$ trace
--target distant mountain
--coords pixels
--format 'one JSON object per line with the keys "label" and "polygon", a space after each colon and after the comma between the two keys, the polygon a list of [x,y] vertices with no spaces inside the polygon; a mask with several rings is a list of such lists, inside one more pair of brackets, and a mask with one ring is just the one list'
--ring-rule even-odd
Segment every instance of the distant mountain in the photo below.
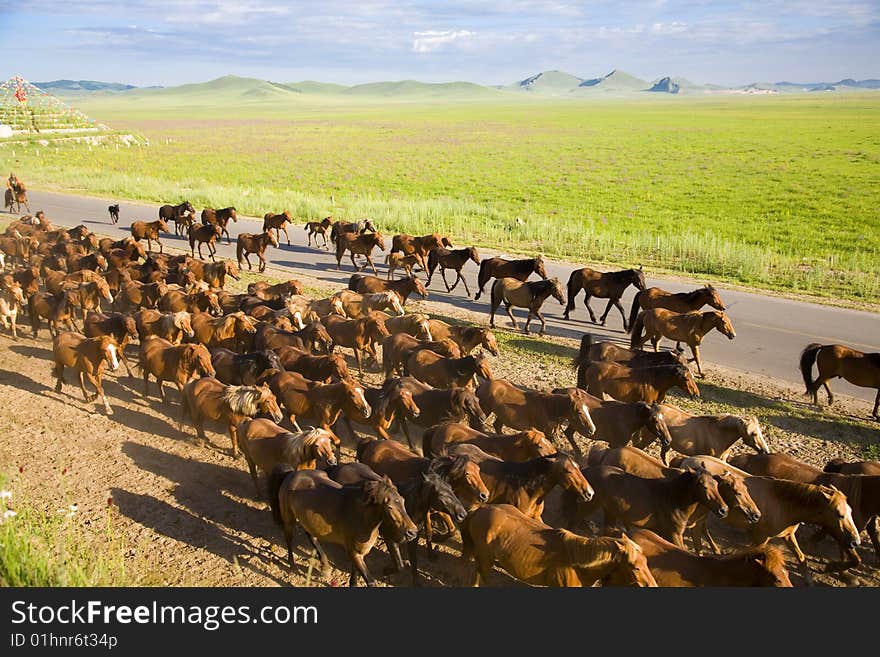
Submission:
{"label": "distant mountain", "polygon": [[346,88],[339,93],[348,96],[373,97],[418,98],[455,98],[478,97],[491,97],[498,96],[500,92],[493,88],[468,82],[434,83],[425,83],[412,80],[403,80],[405,81],[368,83]]}
{"label": "distant mountain", "polygon": [[138,88],[133,85],[118,83],[112,83],[89,80],[74,80],[62,79],[45,82],[36,82],[32,84],[37,87],[46,92],[55,95],[82,95],[102,92],[107,93],[113,93],[129,91]]}
{"label": "distant mountain", "polygon": [[648,82],[624,72],[616,69],[605,75],[599,78],[584,80],[579,86],[580,91],[594,92],[597,91],[611,93],[623,93],[641,91],[646,89],[650,86]]}
{"label": "distant mountain", "polygon": [[337,84],[320,82],[307,80],[302,82],[278,84],[277,85],[298,93],[311,94],[332,94],[341,92],[349,88],[345,86]]}
{"label": "distant mountain", "polygon": [[539,73],[530,77],[507,86],[505,89],[525,91],[533,93],[555,95],[568,93],[584,82],[581,78],[565,72],[554,70]]}
{"label": "distant mountain", "polygon": [[648,90],[650,92],[656,92],[674,94],[678,94],[680,90],[680,86],[670,77],[665,77],[656,81]]}
{"label": "distant mountain", "polygon": [[147,89],[136,89],[128,91],[124,95],[130,97],[145,97],[178,101],[185,103],[197,103],[214,102],[222,100],[231,101],[256,101],[264,99],[275,99],[295,96],[295,92],[281,85],[253,78],[229,75],[206,82],[181,85],[182,86]]}

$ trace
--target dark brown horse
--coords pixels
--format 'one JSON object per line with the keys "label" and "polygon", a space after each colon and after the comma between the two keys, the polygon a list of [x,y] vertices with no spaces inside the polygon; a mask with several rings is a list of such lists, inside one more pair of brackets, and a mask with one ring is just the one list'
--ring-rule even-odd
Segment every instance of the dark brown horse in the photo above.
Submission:
{"label": "dark brown horse", "polygon": [[[106,335],[90,338],[75,332],[61,331],[53,338],[53,366],[52,373],[56,380],[55,392],[62,391],[64,367],[75,369],[79,374],[80,385],[85,401],[89,402],[98,397],[102,399],[107,415],[113,414],[102,388],[102,377],[105,366],[109,365],[113,371],[118,368],[117,347],[114,338]],[[85,386],[84,377],[96,388],[96,395],[88,395]]]}
{"label": "dark brown horse", "polygon": [[546,323],[540,309],[548,297],[553,296],[561,305],[565,303],[562,287],[557,278],[528,282],[522,282],[513,278],[499,278],[492,284],[491,293],[490,327],[495,328],[495,313],[502,302],[515,330],[517,326],[516,321],[511,311],[512,306],[528,308],[527,320],[523,329],[524,333],[529,334],[529,325],[533,316],[537,317],[541,323],[541,329],[538,335],[545,335]]}
{"label": "dark brown horse", "polygon": [[156,379],[161,400],[165,402],[166,398],[163,386],[164,380],[173,383],[182,392],[184,387],[190,380],[203,376],[214,376],[215,372],[211,360],[210,354],[203,345],[195,344],[175,345],[160,337],[149,337],[141,341],[139,352],[139,366],[143,374],[144,386],[144,397],[148,396],[149,388],[149,379],[151,375]]}
{"label": "dark brown horse", "polygon": [[599,272],[586,267],[572,272],[569,278],[567,286],[567,303],[563,316],[565,320],[569,319],[570,312],[575,309],[576,296],[583,289],[585,293],[584,304],[593,323],[597,323],[594,313],[589,304],[590,298],[608,299],[608,303],[598,323],[604,326],[608,315],[613,305],[620,311],[625,332],[628,328],[627,320],[620,300],[627,288],[632,284],[639,290],[645,290],[645,278],[641,268],[612,272]]}
{"label": "dark brown horse", "polygon": [[823,470],[829,473],[838,473],[850,475],[880,475],[880,462],[876,461],[864,461],[848,462],[844,459],[839,458],[835,458],[828,461]]}
{"label": "dark brown horse", "polygon": [[367,263],[372,269],[375,275],[378,273],[372,260],[372,250],[377,247],[382,251],[386,250],[383,237],[380,232],[372,233],[357,234],[345,233],[339,235],[336,241],[336,250],[337,270],[339,270],[342,258],[347,250],[349,253],[352,264],[356,271],[361,271],[364,267],[358,266],[355,261],[355,255],[361,255],[365,257]]}
{"label": "dark brown horse", "polygon": [[217,224],[208,224],[204,225],[192,224],[188,230],[188,240],[191,250],[191,256],[195,258],[196,246],[198,251],[199,259],[204,260],[201,250],[202,244],[207,244],[208,253],[212,261],[215,261],[216,250],[214,243],[217,239],[222,236],[222,228]]}
{"label": "dark brown horse", "polygon": [[430,251],[435,248],[447,247],[451,248],[453,246],[448,237],[443,236],[438,233],[427,235],[415,237],[407,234],[398,234],[393,237],[392,242],[391,254],[401,252],[406,255],[414,255],[418,261],[424,272],[427,271],[427,264],[426,259]]}
{"label": "dark brown horse", "polygon": [[463,556],[477,561],[473,583],[475,587],[488,581],[495,563],[517,580],[536,586],[561,587],[591,587],[600,582],[605,586],[612,585],[650,587],[657,586],[641,548],[627,537],[615,538],[608,537],[590,538],[580,536],[564,529],[555,529],[538,520],[529,517],[513,506],[505,504],[493,504],[479,508],[469,515],[462,527]]}
{"label": "dark brown horse", "polygon": [[439,355],[429,349],[422,349],[413,352],[406,361],[404,365],[404,373],[436,388],[444,388],[471,387],[473,382],[478,379],[487,380],[492,380],[494,376],[489,365],[488,358],[483,352],[475,356],[470,355],[459,358],[450,358]]}
{"label": "dark brown horse", "polygon": [[166,221],[162,218],[151,222],[137,221],[133,222],[130,229],[132,237],[135,241],[139,242],[145,238],[148,243],[148,251],[152,251],[152,242],[154,241],[160,246],[160,253],[163,253],[163,247],[159,238],[159,233],[162,232],[168,233],[169,231]]}
{"label": "dark brown horse", "polygon": [[[420,412],[417,417],[397,416],[397,422],[407,439],[409,446],[414,449],[414,444],[409,431],[409,423],[426,428],[444,422],[464,422],[476,429],[482,429],[486,420],[486,416],[476,395],[470,390],[462,388],[446,389],[436,389],[411,377],[402,377],[401,383],[410,393]],[[391,426],[384,425],[386,432]]]}
{"label": "dark brown horse", "polygon": [[310,221],[305,224],[305,230],[308,231],[308,241],[307,245],[310,246],[313,235],[317,246],[317,236],[320,235],[323,240],[323,244],[325,249],[329,248],[327,241],[327,233],[332,223],[332,217],[327,217],[320,221]]}
{"label": "dark brown horse", "polygon": [[608,341],[595,342],[591,334],[587,333],[582,336],[578,353],[572,361],[572,367],[577,370],[577,386],[583,389],[587,388],[586,372],[593,361],[608,361],[617,362],[635,368],[640,368],[666,365],[687,364],[681,356],[681,352],[651,352],[639,350],[631,350]]}
{"label": "dark brown horse", "polygon": [[278,248],[278,242],[275,236],[267,230],[260,234],[240,233],[237,237],[236,257],[239,267],[242,267],[242,255],[250,271],[252,267],[248,256],[253,253],[257,254],[259,261],[259,273],[265,272],[266,265],[265,252],[268,245]]}
{"label": "dark brown horse", "polygon": [[[438,247],[429,251],[427,262],[428,280],[426,286],[430,286],[431,280],[438,265],[444,283],[448,292],[452,292],[460,281],[464,284],[466,295],[470,297],[469,289],[465,278],[461,276],[461,271],[466,263],[471,260],[479,266],[481,262],[479,254],[475,246],[454,250]],[[453,269],[456,273],[456,280],[450,288],[445,276],[445,269]]]}
{"label": "dark brown horse", "polygon": [[[184,235],[189,228],[193,223],[195,210],[189,201],[184,201],[177,205],[171,205],[169,204],[161,206],[158,214],[159,220],[164,222],[171,221],[175,222],[175,235]],[[168,232],[167,228],[163,228],[163,231]]]}
{"label": "dark brown horse", "polygon": [[543,260],[540,256],[534,258],[519,260],[507,260],[495,257],[481,260],[478,276],[478,290],[474,298],[475,300],[479,299],[487,282],[493,278],[512,278],[522,282],[526,281],[532,273],[536,273],[544,280],[548,279],[544,265]]}
{"label": "dark brown horse", "polygon": [[83,326],[85,336],[91,338],[106,335],[113,337],[117,347],[119,360],[121,360],[126,369],[128,376],[133,377],[132,371],[125,354],[125,350],[130,341],[138,338],[136,323],[133,317],[126,314],[114,313],[106,315],[98,311],[91,311],[85,318]]}
{"label": "dark brown horse", "polygon": [[293,222],[291,214],[287,209],[282,212],[277,214],[269,212],[265,214],[262,229],[264,233],[268,232],[275,231],[276,246],[280,239],[280,231],[284,230],[287,241],[287,244],[290,245],[289,235],[287,232],[286,225]]}
{"label": "dark brown horse", "polygon": [[327,353],[334,342],[327,330],[320,321],[314,320],[301,329],[292,331],[278,328],[267,323],[263,323],[257,326],[257,331],[254,338],[254,348],[258,350],[267,349],[276,350],[284,346],[291,346],[299,349],[322,353]]}
{"label": "dark brown horse", "polygon": [[238,353],[222,347],[211,349],[211,361],[218,379],[228,385],[255,385],[260,376],[267,370],[274,369],[279,371],[283,369],[281,362],[277,354],[270,350],[242,353]]}
{"label": "dark brown horse", "polygon": [[406,512],[405,503],[394,485],[386,478],[364,480],[356,484],[343,485],[334,481],[324,472],[313,470],[294,471],[290,466],[279,465],[272,472],[269,479],[270,501],[275,521],[283,527],[290,566],[294,566],[292,547],[295,528],[301,525],[313,547],[313,556],[319,555],[324,572],[329,569],[329,563],[320,542],[340,544],[344,547],[352,562],[349,585],[354,587],[359,573],[368,586],[373,586],[374,581],[363,559],[372,549],[378,537],[380,525],[385,527],[388,537],[395,542],[407,542],[417,538],[418,530]]}
{"label": "dark brown horse", "polygon": [[371,314],[357,319],[345,319],[335,315],[330,315],[325,318],[325,326],[332,339],[335,346],[347,347],[353,350],[358,369],[363,374],[363,366],[362,353],[368,356],[378,363],[377,344],[390,335],[383,322]]}
{"label": "dark brown horse", "polygon": [[601,400],[606,393],[615,400],[628,402],[643,401],[649,404],[664,401],[668,390],[676,386],[694,398],[700,395],[699,389],[688,367],[682,364],[657,366],[648,368],[632,367],[613,362],[599,361],[592,363],[585,373],[587,392]]}
{"label": "dark brown horse", "polygon": [[363,219],[355,222],[339,221],[333,222],[330,232],[330,240],[332,244],[336,244],[339,235],[349,233],[362,234],[368,232],[377,232],[375,226],[370,219]]}
{"label": "dark brown horse", "polygon": [[716,311],[694,312],[681,314],[659,308],[640,312],[632,328],[630,349],[640,349],[649,339],[657,352],[660,339],[664,337],[676,342],[677,348],[683,342],[690,346],[693,356],[688,362],[696,362],[699,376],[704,376],[701,365],[699,346],[706,334],[715,329],[732,341],[736,336],[732,323],[724,312]]}
{"label": "dark brown horse", "polygon": [[430,319],[429,324],[430,335],[428,339],[439,341],[449,339],[456,343],[464,356],[470,353],[478,346],[487,351],[494,356],[499,356],[499,351],[497,341],[492,331],[486,327],[459,325],[451,325],[441,320]]}
{"label": "dark brown horse", "polygon": [[473,444],[489,454],[507,461],[521,462],[554,454],[558,451],[540,430],[528,430],[513,434],[488,434],[461,423],[453,422],[432,426],[423,433],[422,450],[426,458],[446,454],[449,447],[459,443]]}
{"label": "dark brown horse", "polygon": [[73,312],[74,308],[69,299],[70,294],[66,290],[56,295],[44,292],[39,292],[28,298],[28,308],[33,340],[37,338],[42,318],[47,319],[50,333],[53,337],[60,331],[60,326],[63,322],[71,332],[76,330]]}
{"label": "dark brown horse", "polygon": [[700,310],[704,305],[708,305],[717,310],[722,311],[727,310],[716,289],[710,284],[689,292],[671,293],[656,287],[643,289],[635,295],[630,312],[630,329],[636,318],[639,310],[646,310],[654,308],[662,308],[679,313],[686,313]]}
{"label": "dark brown horse", "polygon": [[115,225],[119,220],[120,207],[118,203],[108,206],[108,212],[110,216],[111,223]]}
{"label": "dark brown horse", "polygon": [[[829,405],[833,403],[833,396],[827,383],[830,379],[840,377],[856,386],[877,389],[872,415],[873,419],[880,420],[880,353],[864,353],[839,344],[825,345],[814,343],[809,345],[802,351],[800,359],[800,368],[806,388],[806,394],[812,396],[813,404],[818,405],[818,389],[823,386],[828,396]],[[817,366],[819,374],[815,382],[812,377],[812,367],[814,362]]]}
{"label": "dark brown horse", "polygon": [[417,418],[420,414],[420,410],[415,403],[411,392],[405,388],[402,379],[395,378],[385,380],[380,388],[365,388],[364,395],[371,408],[370,416],[362,420],[357,418],[343,417],[352,435],[356,435],[352,423],[370,427],[374,430],[379,438],[387,440],[391,439],[388,429],[398,417],[409,419]]}
{"label": "dark brown horse", "polygon": [[330,382],[332,380],[350,379],[350,373],[344,356],[340,353],[335,353],[327,355],[313,355],[308,351],[289,346],[281,346],[277,350],[280,366],[276,369],[297,372],[309,379],[316,381]]}
{"label": "dark brown horse", "polygon": [[220,209],[204,208],[201,214],[201,221],[203,225],[216,224],[221,228],[221,234],[225,234],[227,238],[227,245],[231,242],[227,227],[229,221],[237,222],[237,213],[235,208],[232,206]]}

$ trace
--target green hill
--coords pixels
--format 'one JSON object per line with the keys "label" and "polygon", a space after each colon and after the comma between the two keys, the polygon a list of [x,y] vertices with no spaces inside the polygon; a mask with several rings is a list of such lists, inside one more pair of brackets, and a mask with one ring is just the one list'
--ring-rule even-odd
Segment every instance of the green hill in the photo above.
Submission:
{"label": "green hill", "polygon": [[555,95],[566,94],[577,88],[583,81],[582,79],[566,72],[555,70],[538,73],[530,77],[507,86],[506,89],[517,91],[525,91],[538,94]]}
{"label": "green hill", "polygon": [[349,88],[343,85],[308,80],[294,83],[278,83],[276,85],[297,93],[308,94],[334,94],[339,93]]}
{"label": "green hill", "polygon": [[123,93],[127,97],[140,97],[171,100],[184,103],[191,102],[198,103],[208,101],[215,102],[224,100],[231,101],[243,101],[291,97],[295,93],[280,85],[257,79],[228,75],[207,82],[181,85],[182,86],[150,89],[137,89]]}
{"label": "green hill", "polygon": [[342,95],[364,97],[427,98],[451,98],[455,99],[472,97],[477,98],[495,97],[500,94],[499,90],[468,82],[434,83],[425,83],[412,80],[370,83],[352,86],[340,92]]}
{"label": "green hill", "polygon": [[643,91],[651,86],[647,81],[640,79],[625,72],[615,69],[606,75],[599,78],[585,80],[581,83],[576,91],[577,95],[586,94],[605,93],[614,94],[629,93]]}

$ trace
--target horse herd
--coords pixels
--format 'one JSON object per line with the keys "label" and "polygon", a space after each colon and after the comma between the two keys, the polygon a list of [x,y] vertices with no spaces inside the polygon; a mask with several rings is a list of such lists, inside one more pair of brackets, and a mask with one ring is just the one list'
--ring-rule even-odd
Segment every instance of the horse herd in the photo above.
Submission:
{"label": "horse herd", "polygon": [[[423,541],[429,554],[458,535],[462,560],[474,564],[472,584],[478,585],[498,578],[496,564],[512,578],[536,586],[791,586],[790,576],[779,548],[770,543],[782,538],[796,557],[805,582],[813,579],[796,534],[802,523],[817,527],[837,543],[842,561],[835,568],[851,568],[861,562],[857,549],[865,529],[879,556],[880,463],[830,461],[824,471],[770,450],[757,417],[693,415],[667,402],[667,392],[676,386],[692,397],[700,394],[682,351],[657,351],[660,338],[689,345],[701,376],[699,342],[712,327],[731,339],[736,337],[723,303],[711,285],[681,295],[647,287],[641,269],[602,273],[585,268],[572,273],[566,294],[558,280],[548,279],[541,258],[481,260],[475,248],[455,249],[448,235],[394,236],[388,263],[408,271],[402,279],[352,274],[347,288],[319,300],[305,296],[298,281],[252,283],[238,295],[226,289],[229,279],[239,280],[241,262],[215,261],[213,243],[222,236],[235,208],[204,211],[199,225],[190,204],[163,207],[158,222],[134,222],[131,237],[114,241],[91,233],[83,226],[56,230],[42,213],[13,222],[0,240],[0,250],[7,257],[0,283],[0,316],[15,338],[17,310],[26,308],[35,340],[45,320],[52,338],[53,376],[61,392],[66,368],[77,373],[83,397],[90,402],[99,396],[107,413],[113,410],[101,384],[104,373],[135,360],[148,397],[154,379],[163,409],[195,430],[199,445],[210,442],[205,426],[215,422],[228,432],[231,455],[242,453],[258,497],[269,502],[274,520],[281,526],[292,570],[297,530],[302,529],[312,553],[306,571],[311,575],[316,557],[323,571],[330,566],[324,545],[340,545],[350,560],[350,584],[376,582],[365,560],[381,536],[389,555],[388,573],[405,569],[404,545],[414,585],[423,581],[419,558]],[[447,290],[464,281],[461,270],[468,261],[479,264],[477,298],[491,279],[492,326],[499,305],[526,307],[542,324],[541,303],[554,295],[569,315],[579,292],[609,301],[600,322],[617,306],[632,340],[629,349],[584,335],[572,367],[577,371],[572,385],[547,391],[521,386],[494,375],[491,359],[502,357],[492,327],[451,324],[405,308],[410,296],[427,297],[427,286],[414,273],[417,267],[428,275],[428,284],[439,266]],[[842,347],[809,345],[800,360],[810,393],[834,376],[880,388],[878,354],[860,354]],[[308,222],[309,236],[335,245],[337,264],[345,253],[363,256],[369,266],[373,247],[385,248],[382,234],[369,222]],[[262,269],[266,244],[276,244],[290,221],[290,213],[266,214],[263,234],[238,236],[239,255],[256,245]],[[191,255],[164,255],[159,237],[171,219],[190,237]],[[620,304],[622,293],[630,284],[639,289],[628,318]],[[378,386],[366,385],[365,369],[385,374]],[[342,462],[342,439],[354,448],[355,461]],[[170,382],[179,392],[177,409],[163,389]],[[194,257],[206,243],[212,263]],[[753,453],[730,456],[741,441]],[[642,450],[658,441],[660,459]],[[720,534],[730,549],[725,552],[713,537]],[[450,288],[445,269],[457,272]],[[813,362],[820,368],[816,381],[810,373]]]}

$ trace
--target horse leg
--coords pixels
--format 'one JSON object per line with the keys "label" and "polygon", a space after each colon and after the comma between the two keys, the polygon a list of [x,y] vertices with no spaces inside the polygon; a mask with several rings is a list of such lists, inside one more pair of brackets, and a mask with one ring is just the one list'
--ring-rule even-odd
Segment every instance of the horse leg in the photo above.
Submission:
{"label": "horse leg", "polygon": [[614,305],[619,311],[622,317],[624,330],[625,332],[628,328],[627,321],[624,309],[620,303],[619,299],[614,300]]}
{"label": "horse leg", "polygon": [[55,375],[57,379],[55,388],[55,392],[61,392],[63,384],[63,376],[64,366],[60,364],[56,364]]}
{"label": "horse leg", "polygon": [[872,417],[877,420],[880,420],[880,415],[878,415],[878,409],[880,409],[880,388],[878,388],[877,394],[875,398],[875,402],[872,413]]}
{"label": "horse leg", "polygon": [[[167,401],[166,395],[164,389],[164,383],[161,379],[157,379],[157,383],[159,390],[159,396],[162,403],[166,403]],[[182,388],[180,388],[181,392],[182,394]]]}
{"label": "horse leg", "polygon": [[582,456],[583,453],[580,447],[577,443],[575,439],[575,435],[576,431],[572,427],[568,427],[564,432],[566,438],[571,446],[573,450],[578,456]]}
{"label": "horse leg", "polygon": [[[443,280],[445,287],[446,285],[447,292],[451,292],[452,290],[449,286],[449,285],[445,276],[445,270],[446,269],[441,266],[440,268],[441,276]],[[458,281],[458,279],[457,278],[456,281],[456,285]]]}
{"label": "horse leg", "polygon": [[374,273],[374,275],[377,275],[377,271],[370,254],[365,255],[367,262],[370,266],[372,269]]}
{"label": "horse leg", "polygon": [[259,253],[260,262],[259,267],[259,273],[261,273],[265,272],[266,266],[267,265],[266,260],[263,254]]}
{"label": "horse leg", "polygon": [[517,324],[515,319],[512,313],[511,306],[509,303],[505,302],[505,309],[511,321],[511,325],[515,330],[517,328]]}
{"label": "horse leg", "polygon": [[495,434],[501,434],[503,431],[504,423],[503,419],[499,417],[496,412],[496,418],[493,425],[495,430]]}
{"label": "horse leg", "polygon": [[[287,244],[290,245],[290,241],[288,231],[287,233],[286,225],[282,227],[282,228],[285,233]],[[280,234],[279,236],[279,242],[280,240]]]}
{"label": "horse leg", "polygon": [[350,257],[352,264],[356,271],[361,271],[361,268],[357,266],[355,259],[355,255],[353,251],[350,251]]}
{"label": "horse leg", "polygon": [[244,254],[245,263],[246,261],[249,270],[252,270],[252,266],[249,260],[249,257],[250,253],[246,252]]}
{"label": "horse leg", "polygon": [[349,583],[350,588],[356,586],[356,572],[359,572],[368,587],[374,586],[374,580],[372,576],[369,572],[365,563],[362,555],[354,554],[352,557],[353,566]]}
{"label": "horse leg", "polygon": [[112,411],[104,392],[100,377],[97,377],[91,374],[87,375],[92,384],[96,389],[97,395],[103,402],[107,415],[111,415]]}
{"label": "horse leg", "polygon": [[237,431],[237,427],[233,424],[229,424],[229,431],[231,442],[232,447],[231,452],[234,459],[238,459]]}
{"label": "horse leg", "polygon": [[705,375],[702,370],[701,366],[701,362],[699,354],[699,345],[694,345],[691,347],[694,358],[690,359],[691,361],[696,362],[697,367],[698,371],[698,376],[705,379]]}
{"label": "horse leg", "polygon": [[163,252],[163,246],[159,239],[157,237],[156,241],[159,246],[159,251],[161,255]]}
{"label": "horse leg", "polygon": [[591,320],[595,325],[597,322],[595,315],[589,304],[590,299],[591,297],[589,293],[585,293],[584,304],[589,314]]}
{"label": "horse leg", "polygon": [[79,373],[79,379],[81,388],[84,398],[85,402],[90,402],[92,398],[87,391],[85,385],[84,374],[81,370]]}
{"label": "horse leg", "polygon": [[792,531],[782,538],[784,538],[795,555],[800,565],[803,577],[809,586],[813,586],[814,583],[810,569],[805,555],[801,549],[796,538],[795,531]]}
{"label": "horse leg", "polygon": [[546,331],[546,322],[544,317],[538,308],[538,310],[533,311],[537,317],[541,322],[541,329],[539,333],[540,336],[544,336]]}
{"label": "horse leg", "polygon": [[[827,393],[829,406],[834,404],[834,398],[830,388],[827,383],[828,379],[822,380],[822,385]],[[818,385],[816,387],[818,390]]]}
{"label": "horse leg", "polygon": [[415,449],[409,430],[408,424],[404,418],[400,418],[400,424],[403,431],[407,439],[408,445],[412,451]]}
{"label": "horse leg", "polygon": [[880,536],[878,536],[878,526],[880,526],[880,517],[875,516],[867,521],[866,529],[872,543],[875,553],[875,558],[880,562]]}
{"label": "horse leg", "polygon": [[294,562],[292,549],[295,525],[290,526],[287,522],[283,522],[283,530],[285,538],[285,542],[287,547],[287,555],[289,567],[292,569],[294,568]]}
{"label": "horse leg", "polygon": [[534,312],[530,307],[527,312],[527,316],[523,331],[527,336],[529,333],[529,328],[531,320],[533,316]]}
{"label": "horse leg", "polygon": [[600,323],[603,327],[606,323],[607,317],[611,309],[614,304],[614,300],[612,297],[608,302],[604,311],[600,319]]}
{"label": "horse leg", "polygon": [[457,273],[458,277],[456,283],[452,287],[453,291],[457,285],[457,281],[459,280],[462,282],[465,288],[467,297],[470,298],[470,292],[466,280],[466,278],[462,276],[460,269]]}

